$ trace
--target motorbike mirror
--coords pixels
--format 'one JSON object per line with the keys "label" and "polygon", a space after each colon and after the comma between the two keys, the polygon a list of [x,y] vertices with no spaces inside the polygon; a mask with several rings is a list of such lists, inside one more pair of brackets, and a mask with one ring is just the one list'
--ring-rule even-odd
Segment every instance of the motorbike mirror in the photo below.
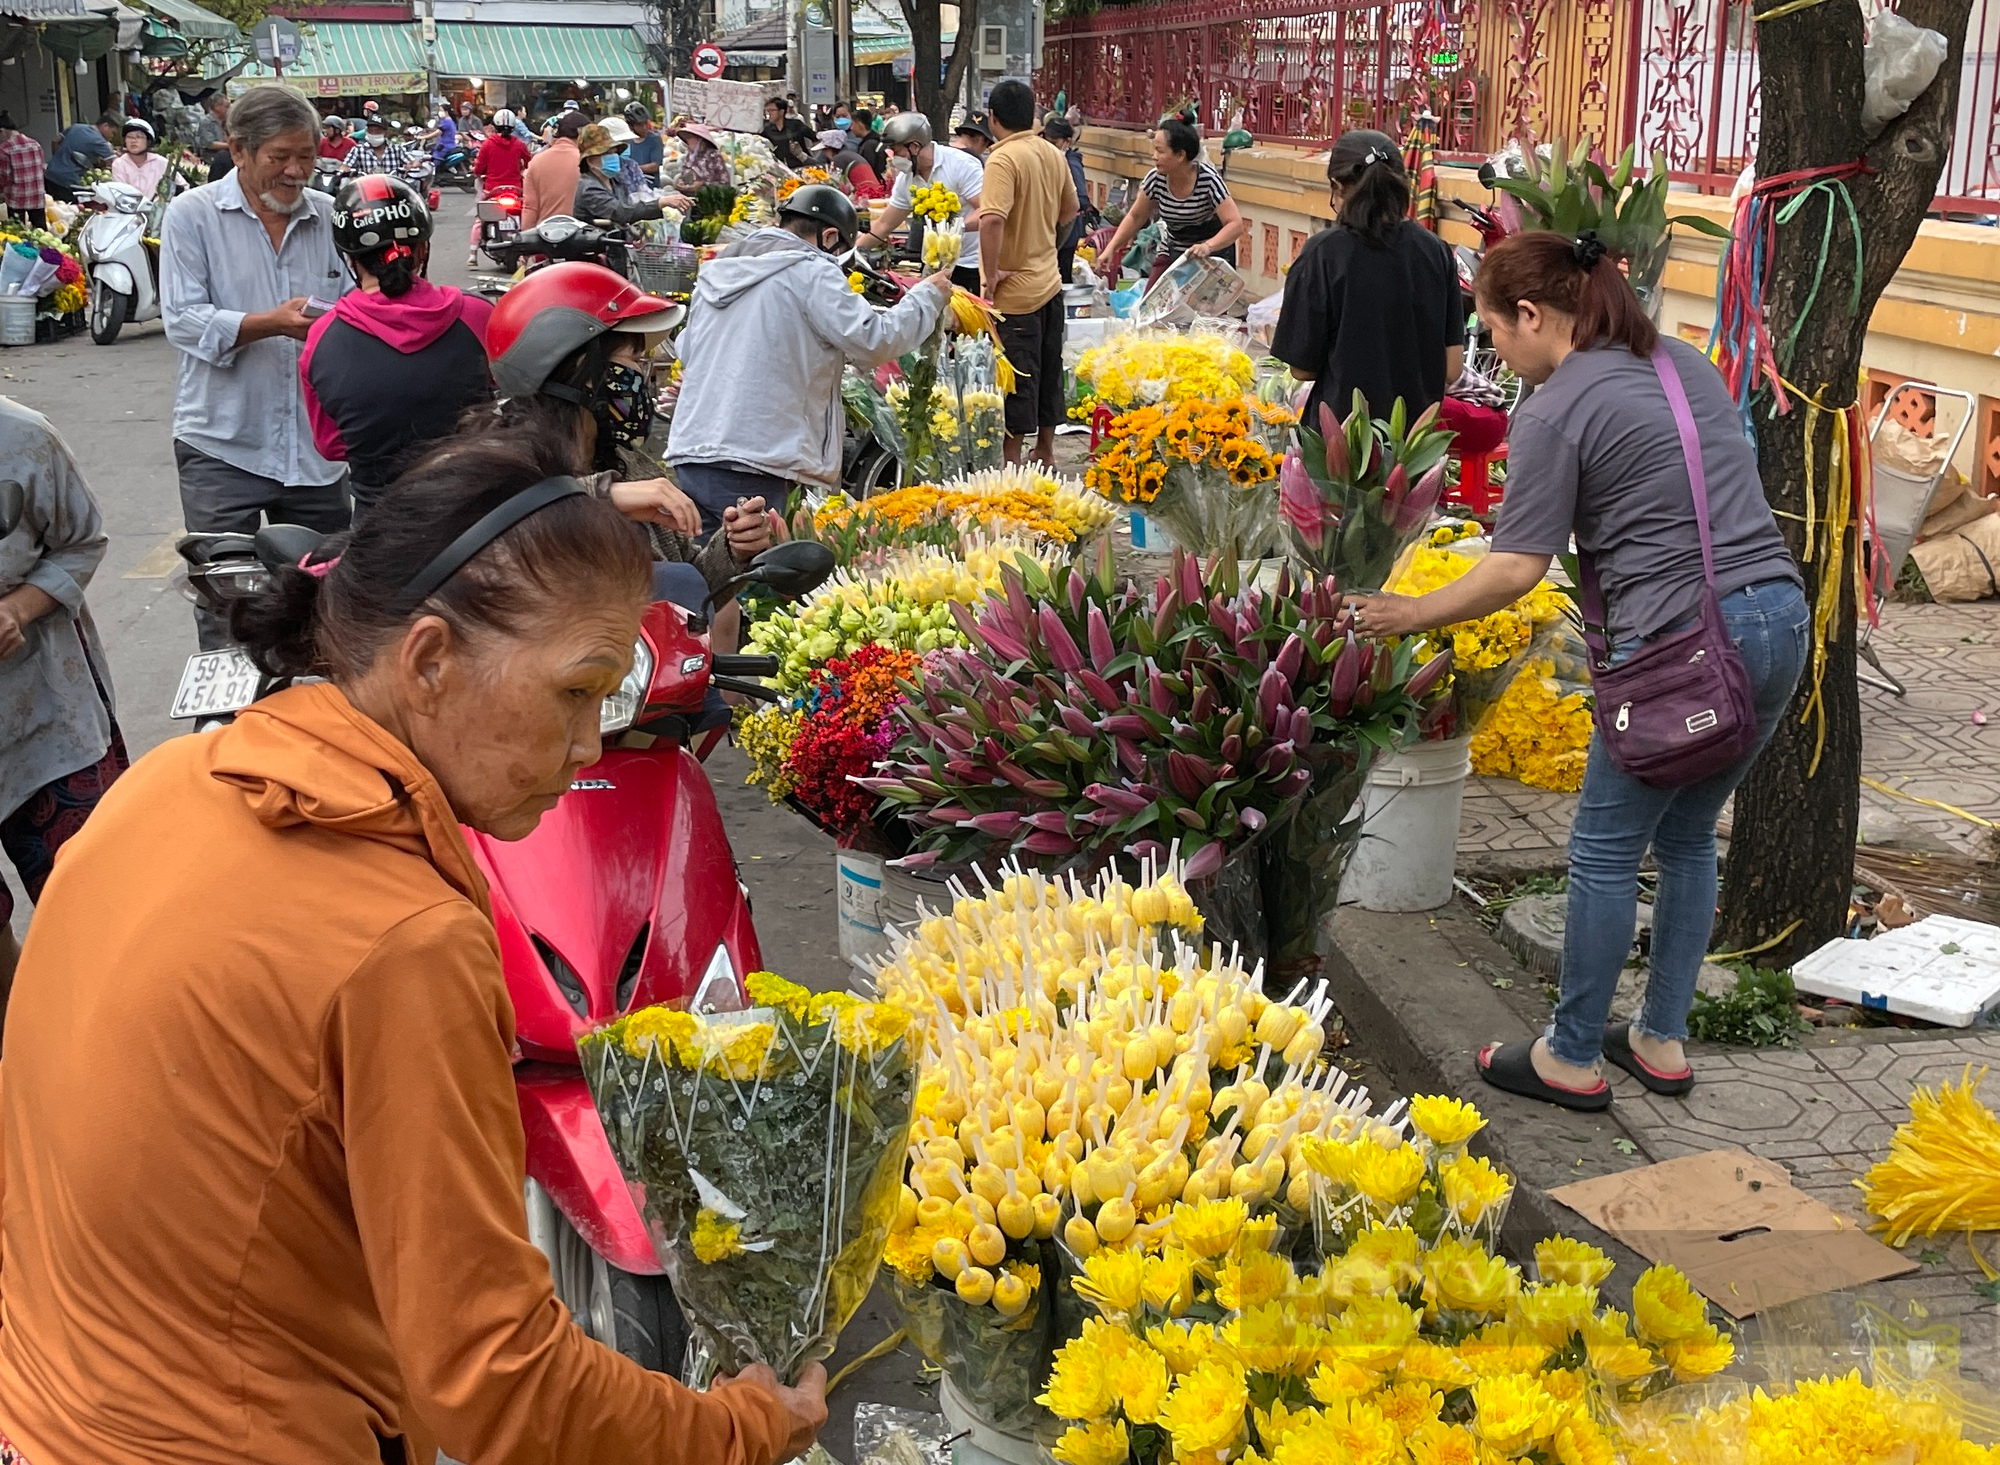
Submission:
{"label": "motorbike mirror", "polygon": [[1254,145],[1254,136],[1246,129],[1234,128],[1227,133],[1222,142],[1224,153],[1248,148]]}
{"label": "motorbike mirror", "polygon": [[705,611],[728,601],[748,585],[762,583],[783,598],[798,598],[817,588],[832,574],[836,562],[832,551],[816,541],[800,540],[774,545],[757,555],[746,570],[712,593],[706,602]]}
{"label": "motorbike mirror", "polygon": [[1490,190],[1494,187],[1497,176],[1496,170],[1490,161],[1485,161],[1479,164],[1477,171],[1477,177],[1482,186]]}
{"label": "motorbike mirror", "polygon": [[265,568],[274,572],[285,566],[297,566],[308,556],[318,549],[323,537],[320,533],[300,525],[274,524],[258,529],[254,536],[255,554]]}

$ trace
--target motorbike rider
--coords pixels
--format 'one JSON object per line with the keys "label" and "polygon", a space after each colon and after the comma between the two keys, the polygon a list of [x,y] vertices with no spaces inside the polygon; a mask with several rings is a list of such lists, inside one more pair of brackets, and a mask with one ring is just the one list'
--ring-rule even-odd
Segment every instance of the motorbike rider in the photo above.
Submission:
{"label": "motorbike rider", "polygon": [[[472,169],[480,198],[485,198],[497,189],[507,188],[519,193],[524,189],[525,170],[533,154],[514,113],[502,107],[493,114],[491,132],[480,144]],[[475,207],[469,244],[468,267],[476,264],[483,223]]]}
{"label": "motorbike rider", "polygon": [[779,207],[778,225],[761,228],[702,267],[690,305],[689,325],[677,343],[684,376],[668,444],[668,457],[683,490],[700,505],[705,529],[724,523],[732,506],[745,497],[781,502],[794,483],[837,489],[841,476],[842,415],[839,388],[845,364],[876,366],[915,348],[935,329],[953,286],[948,273],[929,277],[892,308],[881,312],[849,288],[836,256],[851,250],[859,228],[855,207],[836,187],[809,184],[798,189]]}
{"label": "motorbike rider", "polygon": [[343,163],[356,146],[346,120],[338,115],[329,115],[322,123],[321,136],[317,149],[317,156]]}
{"label": "motorbike rider", "polygon": [[152,126],[143,119],[134,117],[126,120],[123,130],[121,152],[112,159],[111,172],[114,179],[137,189],[146,201],[156,201],[169,167],[169,160],[164,154],[154,151],[156,135]]}
{"label": "motorbike rider", "polygon": [[349,462],[356,515],[369,508],[418,448],[450,433],[465,408],[492,395],[485,350],[486,327],[493,307],[486,301],[424,278],[435,222],[420,192],[401,179],[373,173],[342,183],[333,206],[333,239],[358,284],[310,328],[300,359],[304,401],[319,453],[330,460]]}
{"label": "motorbike rider", "polygon": [[[731,504],[705,548],[698,543],[703,524],[695,504],[667,478],[630,479],[620,450],[642,445],[655,422],[656,402],[649,361],[652,350],[685,315],[685,308],[643,293],[616,272],[588,262],[564,262],[533,272],[501,298],[489,326],[488,345],[504,423],[539,427],[554,424],[576,447],[575,473],[596,475],[588,482],[628,515],[646,521],[656,559],[692,563],[712,590],[726,582],[772,542],[775,516],[759,497]],[[733,606],[716,618],[711,640],[720,650],[734,649]]]}
{"label": "motorbike rider", "polygon": [[963,149],[937,146],[929,120],[920,112],[905,112],[885,122],[882,137],[894,181],[887,205],[859,241],[866,248],[888,248],[894,230],[911,216],[914,187],[939,181],[959,196],[964,234],[959,265],[953,275],[954,283],[976,294],[980,291],[979,240],[976,221],[984,169],[978,158]]}
{"label": "motorbike rider", "polygon": [[378,111],[366,117],[363,138],[348,155],[346,162],[349,168],[358,173],[400,174],[411,169],[417,160],[412,148],[391,136],[389,125]]}

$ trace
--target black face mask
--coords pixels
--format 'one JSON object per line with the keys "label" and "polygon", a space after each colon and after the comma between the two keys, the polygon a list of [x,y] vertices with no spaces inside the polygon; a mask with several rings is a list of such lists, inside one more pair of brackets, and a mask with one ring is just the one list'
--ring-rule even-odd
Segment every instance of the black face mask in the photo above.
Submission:
{"label": "black face mask", "polygon": [[656,394],[650,373],[621,363],[611,363],[606,368],[592,408],[599,425],[600,438],[608,437],[621,446],[635,446],[645,441],[656,418]]}

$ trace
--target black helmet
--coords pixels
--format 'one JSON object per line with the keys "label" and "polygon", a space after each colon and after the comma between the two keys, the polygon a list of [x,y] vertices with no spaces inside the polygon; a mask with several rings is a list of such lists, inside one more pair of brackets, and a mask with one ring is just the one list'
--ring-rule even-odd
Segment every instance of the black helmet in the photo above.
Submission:
{"label": "black helmet", "polygon": [[826,184],[813,184],[799,187],[778,208],[779,217],[796,216],[814,221],[823,227],[832,227],[839,231],[842,248],[851,247],[859,232],[859,219],[853,204],[839,189]]}
{"label": "black helmet", "polygon": [[433,219],[422,195],[403,179],[381,174],[368,174],[343,183],[335,196],[333,218],[334,238],[337,249],[348,255],[366,255],[398,244],[412,249],[432,237]]}
{"label": "black helmet", "polygon": [[626,105],[623,111],[623,116],[628,123],[635,124],[642,122],[649,122],[653,119],[650,110],[645,103],[635,100]]}

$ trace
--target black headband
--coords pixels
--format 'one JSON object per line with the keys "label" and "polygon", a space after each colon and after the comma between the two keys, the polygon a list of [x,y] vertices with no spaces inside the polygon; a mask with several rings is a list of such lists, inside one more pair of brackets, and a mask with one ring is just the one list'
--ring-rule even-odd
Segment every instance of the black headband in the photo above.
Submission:
{"label": "black headband", "polygon": [[502,501],[458,535],[403,587],[397,600],[405,613],[419,606],[482,549],[530,515],[563,498],[589,492],[576,478],[565,475],[544,479]]}

